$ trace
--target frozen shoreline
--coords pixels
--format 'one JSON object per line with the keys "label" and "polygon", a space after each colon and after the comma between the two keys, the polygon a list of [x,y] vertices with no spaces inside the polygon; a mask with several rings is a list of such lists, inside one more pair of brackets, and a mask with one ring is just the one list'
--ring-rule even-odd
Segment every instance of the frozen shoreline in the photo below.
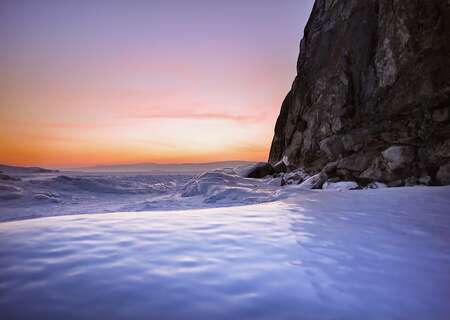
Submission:
{"label": "frozen shoreline", "polygon": [[[281,186],[283,177],[274,178],[269,176],[263,179],[244,178],[239,168],[231,168],[202,173],[196,176],[176,174],[168,175],[155,174],[117,173],[89,173],[65,172],[21,175],[17,179],[0,181],[0,222],[52,216],[99,213],[123,212],[194,210],[198,209],[240,206],[278,201],[301,195],[310,189],[315,177],[305,180],[301,185],[295,184]],[[322,191],[343,191],[357,187],[355,182],[340,182],[323,185],[328,189]]]}

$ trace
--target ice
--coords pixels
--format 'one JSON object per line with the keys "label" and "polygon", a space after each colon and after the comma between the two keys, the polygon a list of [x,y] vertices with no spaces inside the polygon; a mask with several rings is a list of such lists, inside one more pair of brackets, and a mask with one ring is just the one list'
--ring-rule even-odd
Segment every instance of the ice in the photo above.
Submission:
{"label": "ice", "polygon": [[[0,223],[0,315],[5,319],[243,319],[423,319],[443,320],[448,318],[450,289],[450,187],[420,187],[386,188],[341,192],[311,191],[288,185],[284,200],[257,205],[164,212],[160,211],[63,216]],[[211,179],[231,179],[232,188],[252,188],[233,176],[212,175]],[[195,196],[179,198],[187,201],[203,201],[206,193],[215,195],[209,186]]]}
{"label": "ice", "polygon": [[[22,173],[19,180],[8,180],[1,183],[0,188],[0,221],[48,216],[85,213],[102,213],[120,211],[127,206],[131,211],[134,204],[138,208],[140,203],[151,201],[166,196],[172,197],[175,202],[176,195],[180,190],[193,176],[187,175],[172,175],[132,174],[122,174],[66,172],[56,173]],[[157,206],[152,210],[163,208]],[[178,208],[183,208],[182,204]]]}
{"label": "ice", "polygon": [[59,200],[57,196],[51,193],[37,193],[33,195],[33,199],[36,200],[40,201],[44,201],[59,202]]}
{"label": "ice", "polygon": [[15,192],[20,193],[24,191],[20,188],[12,185],[3,184],[0,184],[0,191],[3,192]]}
{"label": "ice", "polygon": [[272,201],[278,192],[278,188],[274,188],[272,184],[266,182],[270,180],[262,180],[243,178],[240,173],[230,170],[228,171],[217,171],[205,173],[193,178],[184,188],[182,197],[202,196],[205,203],[217,203],[230,204],[234,203],[241,204],[247,204]]}
{"label": "ice", "polygon": [[[22,174],[19,179],[3,180],[0,186],[0,221],[62,215],[66,216],[0,223],[0,290],[0,314],[7,319],[37,318],[58,319],[69,316],[74,319],[98,318],[169,319],[230,319],[362,319],[445,319],[450,310],[447,300],[450,295],[450,187],[385,188],[382,183],[374,183],[365,190],[350,191],[358,186],[355,182],[325,182],[323,190],[309,190],[322,182],[322,175],[310,177],[300,184],[280,186],[282,178],[249,179],[242,176],[245,167],[216,170],[196,175],[173,175],[47,172]],[[283,176],[297,181],[298,172]]]}
{"label": "ice", "polygon": [[127,181],[119,180],[112,184],[111,183],[111,179],[100,177],[71,177],[62,175],[53,179],[49,182],[55,189],[62,190],[71,190],[78,189],[95,193],[134,194],[159,192],[163,192],[167,189],[158,187],[158,185],[147,185],[138,183],[138,181],[132,181],[127,184]]}
{"label": "ice", "polygon": [[352,181],[341,181],[339,182],[325,182],[323,186],[324,191],[325,190],[331,191],[339,191],[350,190],[354,190],[359,188],[359,186],[356,182]]}
{"label": "ice", "polygon": [[0,200],[6,201],[7,200],[20,199],[23,195],[23,190],[20,188],[13,185],[4,184],[0,184]]}
{"label": "ice", "polygon": [[2,185],[10,191],[2,191],[0,185],[0,200],[5,200],[0,203],[0,221],[58,215],[86,213],[102,213],[122,211],[142,211],[192,209],[262,203],[281,199],[290,195],[289,189],[280,189],[281,178],[253,179],[243,178],[242,173],[246,166],[222,169],[203,173],[195,176],[189,175],[116,174],[106,173],[97,173],[93,174],[79,173],[30,174],[21,177],[21,181],[8,181]]}

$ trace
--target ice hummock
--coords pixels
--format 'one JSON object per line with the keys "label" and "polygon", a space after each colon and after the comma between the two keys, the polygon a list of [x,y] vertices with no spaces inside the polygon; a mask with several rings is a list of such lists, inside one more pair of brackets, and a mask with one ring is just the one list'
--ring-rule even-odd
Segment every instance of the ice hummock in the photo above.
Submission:
{"label": "ice hummock", "polygon": [[38,217],[72,214],[89,213],[102,213],[122,211],[143,211],[192,209],[246,205],[275,201],[289,196],[295,186],[280,188],[281,178],[251,179],[242,177],[246,166],[242,167],[219,169],[196,175],[173,174],[97,173],[64,172],[40,174],[29,174],[22,176],[17,180],[9,180],[0,183],[0,221]]}

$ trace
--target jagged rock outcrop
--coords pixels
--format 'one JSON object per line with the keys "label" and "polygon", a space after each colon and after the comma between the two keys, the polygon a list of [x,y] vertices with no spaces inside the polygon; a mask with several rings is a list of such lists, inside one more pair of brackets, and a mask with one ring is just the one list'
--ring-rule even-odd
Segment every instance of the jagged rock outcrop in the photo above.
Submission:
{"label": "jagged rock outcrop", "polygon": [[410,1],[396,0],[316,0],[301,43],[297,69],[298,74],[283,104],[277,121],[269,158],[269,163],[276,163],[286,156],[290,163],[303,168],[310,174],[318,173],[329,163],[335,163],[328,175],[365,183],[381,181],[395,185],[422,183],[440,184],[449,183],[448,170],[450,158],[450,3],[445,0]]}
{"label": "jagged rock outcrop", "polygon": [[271,175],[275,173],[274,167],[271,164],[263,162],[261,162],[251,166],[248,170],[248,172],[244,173],[244,176],[250,178],[262,178],[268,175]]}

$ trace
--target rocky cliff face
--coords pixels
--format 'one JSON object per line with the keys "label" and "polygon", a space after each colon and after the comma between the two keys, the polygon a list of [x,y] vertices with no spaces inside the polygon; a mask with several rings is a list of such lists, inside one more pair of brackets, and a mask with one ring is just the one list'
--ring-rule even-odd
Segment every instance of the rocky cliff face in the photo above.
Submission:
{"label": "rocky cliff face", "polygon": [[450,184],[450,2],[445,0],[408,1],[398,0],[316,0],[313,10],[301,42],[297,70],[298,74],[283,104],[277,121],[269,158],[269,163],[275,163],[286,156],[291,164],[305,168],[311,174],[319,172],[326,167],[328,176],[365,183],[372,181],[383,181],[391,185],[414,184],[420,182],[426,184]]}

